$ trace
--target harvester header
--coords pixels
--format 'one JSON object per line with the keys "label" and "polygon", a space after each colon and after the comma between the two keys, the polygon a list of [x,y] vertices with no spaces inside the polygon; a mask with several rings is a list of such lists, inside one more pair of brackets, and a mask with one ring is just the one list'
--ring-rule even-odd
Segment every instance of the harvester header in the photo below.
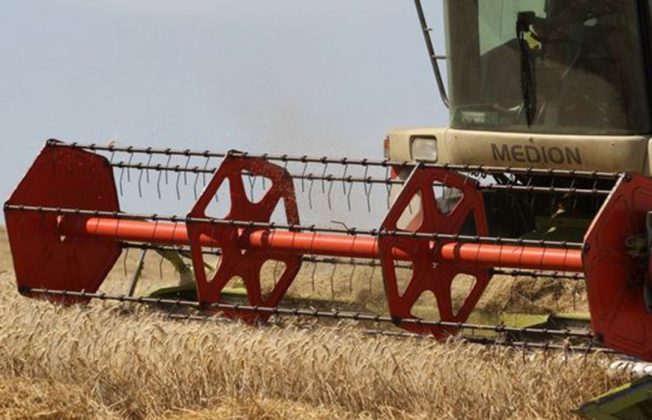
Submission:
{"label": "harvester header", "polygon": [[[279,155],[256,155],[235,151],[220,153],[181,150],[69,144],[50,139],[4,207],[19,292],[31,297],[43,296],[67,303],[113,298],[97,291],[125,248],[165,248],[189,253],[196,285],[196,303],[183,302],[207,313],[259,323],[274,315],[327,315],[323,312],[281,307],[283,300],[304,262],[319,259],[354,261],[382,267],[389,316],[334,312],[333,318],[386,321],[411,332],[445,339],[466,328],[504,332],[508,327],[473,325],[467,321],[494,274],[554,278],[561,280],[582,273],[587,285],[593,334],[560,331],[569,337],[591,336],[597,344],[652,361],[652,317],[646,305],[650,279],[648,213],[652,207],[652,181],[636,174],[507,168]],[[591,197],[601,208],[580,242],[498,236],[487,219],[489,199],[498,196],[531,201],[544,194],[568,201],[580,197]],[[302,224],[297,195],[312,189],[317,182],[330,205],[350,206],[351,187],[360,184],[368,194],[373,185],[381,185],[388,195],[388,211],[374,229]],[[126,173],[142,196],[142,183],[155,184],[160,197],[161,179],[176,175],[175,190],[191,189],[196,199],[185,215],[140,214],[122,211],[119,196]],[[423,319],[413,314],[414,304],[425,292],[435,295],[437,319]],[[242,280],[246,290],[246,305],[233,305],[223,298],[223,290],[234,277]],[[270,261],[284,269],[269,291],[262,288],[261,268]],[[467,296],[459,306],[452,301],[452,284],[462,277],[473,279]],[[220,264],[213,270],[207,269],[206,255],[220,255]],[[228,206],[227,213],[217,218],[213,215],[213,202]],[[115,299],[150,303],[157,299],[117,295]],[[340,183],[344,200],[334,204],[331,195]],[[400,281],[397,269],[410,270],[408,283]],[[258,197],[252,196],[252,180],[258,180]],[[173,158],[185,159],[186,165],[170,164]],[[204,165],[190,166],[191,159],[204,160]],[[367,193],[367,201],[372,209],[383,203],[371,202]],[[117,163],[115,154],[128,157]],[[308,165],[321,170],[308,172]]]}

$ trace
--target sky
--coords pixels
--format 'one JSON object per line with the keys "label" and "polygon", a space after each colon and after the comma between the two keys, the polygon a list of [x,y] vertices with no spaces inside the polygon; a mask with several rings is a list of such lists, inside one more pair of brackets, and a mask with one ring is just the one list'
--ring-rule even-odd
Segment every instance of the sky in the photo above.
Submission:
{"label": "sky", "polygon": [[[70,142],[101,143],[216,150],[236,149],[257,152],[276,152],[378,158],[382,156],[382,140],[389,128],[411,126],[443,126],[448,121],[436,89],[412,0],[377,0],[0,0],[0,195],[6,200],[47,139],[55,138]],[[442,0],[424,0],[440,52],[443,47]]]}

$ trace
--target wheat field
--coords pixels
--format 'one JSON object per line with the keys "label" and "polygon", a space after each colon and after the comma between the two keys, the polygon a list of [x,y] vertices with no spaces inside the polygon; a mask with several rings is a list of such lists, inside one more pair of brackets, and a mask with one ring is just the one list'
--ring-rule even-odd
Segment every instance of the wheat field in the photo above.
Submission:
{"label": "wheat field", "polygon": [[[399,418],[403,419],[454,418],[520,419],[525,418],[567,418],[584,401],[630,379],[627,373],[608,370],[609,356],[597,354],[589,356],[555,353],[525,353],[514,349],[490,348],[457,342],[439,343],[428,340],[370,337],[351,324],[320,326],[295,325],[254,327],[230,323],[193,323],[168,320],[164,313],[152,309],[119,304],[95,303],[85,306],[66,307],[20,297],[15,290],[8,249],[3,243],[0,253],[0,418],[77,419],[213,418],[258,419],[295,418],[320,419]],[[118,270],[111,275],[117,289],[124,277]]]}

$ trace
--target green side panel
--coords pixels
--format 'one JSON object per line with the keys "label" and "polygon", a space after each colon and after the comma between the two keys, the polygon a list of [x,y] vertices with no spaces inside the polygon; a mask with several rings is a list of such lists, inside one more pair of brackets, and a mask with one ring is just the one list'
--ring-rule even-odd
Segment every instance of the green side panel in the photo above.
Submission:
{"label": "green side panel", "polygon": [[528,328],[540,326],[545,324],[549,321],[550,315],[542,314],[528,314],[508,313],[504,313],[499,315],[502,322],[504,324],[511,327],[524,328]]}
{"label": "green side panel", "polygon": [[[294,298],[287,295],[283,300],[283,304],[291,306],[300,305],[304,307],[316,307],[322,309],[330,309],[335,303],[340,309],[357,310],[361,310],[364,308],[354,302],[342,300],[334,300],[327,298]],[[168,287],[158,289],[150,293],[149,297],[153,298],[170,299],[174,300],[178,299],[192,301],[196,301],[196,288],[194,283],[190,283],[185,285]],[[246,290],[243,286],[233,288],[224,288],[221,295],[225,302],[242,304],[246,302]]]}
{"label": "green side panel", "polygon": [[196,299],[196,289],[193,283],[188,285],[167,287],[158,289],[150,293],[149,297],[153,298],[170,299],[179,299],[195,301]]}
{"label": "green side panel", "polygon": [[569,313],[554,313],[553,318],[561,320],[576,321],[583,321],[589,324],[590,320],[590,314],[583,312],[573,312]]}
{"label": "green side panel", "polygon": [[605,420],[639,420],[652,419],[652,378],[646,377],[612,390],[582,405],[578,410],[581,415],[588,419]]}
{"label": "green side panel", "polygon": [[[194,282],[187,285],[167,287],[158,289],[150,293],[149,297],[167,299],[179,299],[192,301],[196,301],[196,288]],[[222,293],[223,297],[244,298],[246,295],[246,290],[243,288],[225,288]]]}

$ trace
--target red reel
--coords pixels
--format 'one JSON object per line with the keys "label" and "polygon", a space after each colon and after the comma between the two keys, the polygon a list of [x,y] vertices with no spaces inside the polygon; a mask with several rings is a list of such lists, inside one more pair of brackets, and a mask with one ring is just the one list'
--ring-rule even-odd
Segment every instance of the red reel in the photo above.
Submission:
{"label": "red reel", "polygon": [[[433,293],[437,305],[427,309],[438,312],[438,320],[448,322],[465,322],[484,291],[491,277],[489,269],[440,261],[437,257],[438,250],[446,241],[385,234],[379,238],[379,248],[389,309],[392,316],[400,319],[420,317],[414,315],[415,304],[424,293]],[[400,231],[420,233],[460,234],[470,221],[476,225],[474,234],[487,237],[488,231],[482,194],[476,189],[476,181],[440,168],[421,168],[414,171],[397,197],[381,227],[384,232]],[[453,283],[458,275],[465,275],[476,279],[460,307],[455,311],[452,296]],[[398,323],[400,327],[413,332],[433,335],[438,338],[444,338],[456,333],[457,328]],[[403,292],[396,269],[396,253],[407,255],[412,265],[411,276]],[[436,197],[434,188],[452,188],[457,193],[455,203],[444,203]],[[405,220],[411,210],[414,215],[409,222]]]}
{"label": "red reel", "polygon": [[[193,263],[197,285],[197,298],[202,303],[215,303],[222,302],[222,291],[232,278],[240,278],[244,282],[249,306],[274,307],[279,304],[301,267],[302,256],[276,252],[265,249],[242,249],[240,245],[244,238],[259,230],[268,230],[264,228],[247,228],[205,222],[189,221],[187,227],[191,245]],[[228,180],[229,186],[230,210],[225,220],[252,222],[269,222],[278,206],[283,206],[287,224],[292,225],[300,224],[292,178],[285,169],[260,158],[249,158],[235,154],[229,154],[224,160],[188,216],[192,218],[205,218],[207,209],[222,185]],[[201,244],[199,240],[200,236],[210,238],[218,244],[222,251],[220,264],[212,278],[207,278]],[[261,284],[261,270],[267,261],[276,261],[285,265],[284,270],[267,296],[263,295]],[[259,202],[252,202],[245,191],[243,176],[265,177],[271,185]],[[270,315],[226,310],[225,316],[242,319],[250,322],[266,320]]]}
{"label": "red reel", "polygon": [[[121,254],[121,249],[117,240],[76,237],[66,237],[59,234],[58,226],[61,216],[51,212],[47,213],[23,211],[5,210],[5,219],[19,288],[42,288],[58,290],[96,292]],[[107,160],[96,154],[77,149],[53,145],[51,139],[41,152],[6,204],[29,206],[117,212],[119,207],[113,172]],[[82,299],[66,297],[57,300],[76,303]]]}
{"label": "red reel", "polygon": [[646,308],[644,297],[644,287],[651,261],[632,255],[626,244],[630,238],[642,237],[646,231],[646,216],[652,209],[652,184],[649,179],[639,175],[632,174],[621,180],[596,216],[585,237],[584,264],[592,327],[597,337],[610,347],[630,355],[636,355],[647,360],[652,360],[652,315]]}

